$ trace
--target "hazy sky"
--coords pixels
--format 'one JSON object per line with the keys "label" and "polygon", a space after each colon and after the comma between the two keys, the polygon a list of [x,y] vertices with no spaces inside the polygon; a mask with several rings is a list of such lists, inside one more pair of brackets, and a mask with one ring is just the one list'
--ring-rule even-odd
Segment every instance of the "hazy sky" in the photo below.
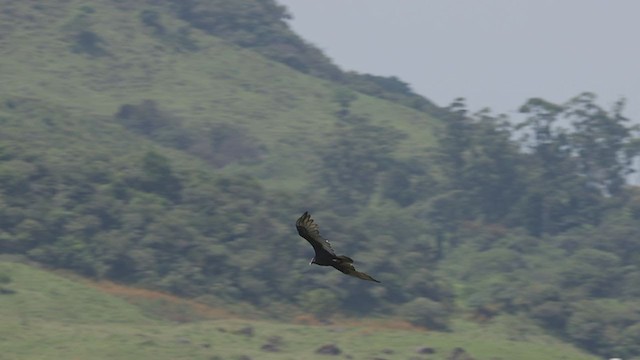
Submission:
{"label": "hazy sky", "polygon": [[302,37],[320,48],[343,69],[385,76],[396,76],[411,85],[414,90],[441,105],[446,105],[456,97],[465,97],[472,110],[489,107],[496,112],[512,114],[528,98],[538,96],[559,104],[584,91],[597,93],[600,104],[607,107],[621,96],[627,99],[627,116],[640,122],[640,1],[634,0],[279,0],[295,18],[289,23]]}

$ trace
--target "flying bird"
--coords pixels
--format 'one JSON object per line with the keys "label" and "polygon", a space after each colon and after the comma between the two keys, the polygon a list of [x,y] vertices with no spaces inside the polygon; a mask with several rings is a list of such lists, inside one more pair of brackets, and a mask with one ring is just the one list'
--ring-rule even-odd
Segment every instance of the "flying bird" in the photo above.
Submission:
{"label": "flying bird", "polygon": [[345,274],[369,281],[380,282],[365,273],[356,271],[353,265],[354,260],[344,255],[336,255],[328,240],[322,237],[319,232],[319,227],[313,220],[308,212],[305,212],[296,222],[296,227],[299,235],[308,241],[314,249],[315,255],[310,264],[314,264],[322,266],[331,266]]}

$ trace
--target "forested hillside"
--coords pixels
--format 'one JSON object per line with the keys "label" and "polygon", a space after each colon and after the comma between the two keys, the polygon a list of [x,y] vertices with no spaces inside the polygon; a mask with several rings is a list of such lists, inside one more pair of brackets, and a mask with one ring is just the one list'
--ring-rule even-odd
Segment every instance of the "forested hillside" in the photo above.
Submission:
{"label": "forested hillside", "polygon": [[[594,94],[583,93],[561,105],[538,99],[523,100],[524,123],[514,124],[507,117],[486,111],[470,114],[460,99],[441,109],[415,94],[398,79],[342,72],[317,50],[288,29],[286,10],[269,0],[110,1],[106,0],[29,2],[2,0],[0,51],[0,126],[0,252],[22,255],[50,266],[71,269],[81,274],[166,291],[207,303],[232,304],[283,320],[300,311],[323,316],[397,316],[434,330],[446,330],[453,316],[466,315],[481,323],[503,313],[525,316],[559,336],[597,354],[640,357],[640,191],[626,183],[640,150],[637,130],[624,115],[624,103],[599,104]],[[375,286],[307,263],[313,249],[295,233],[294,220],[305,210],[309,209],[336,250],[357,259],[357,267],[383,282]]]}

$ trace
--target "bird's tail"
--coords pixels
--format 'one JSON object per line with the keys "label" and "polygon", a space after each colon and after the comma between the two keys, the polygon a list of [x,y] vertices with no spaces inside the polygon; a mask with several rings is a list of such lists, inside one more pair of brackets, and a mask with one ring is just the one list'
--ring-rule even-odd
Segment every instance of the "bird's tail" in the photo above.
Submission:
{"label": "bird's tail", "polygon": [[339,260],[343,262],[352,263],[354,262],[354,260],[347,256],[343,255],[338,255],[340,256],[335,257]]}
{"label": "bird's tail", "polygon": [[351,276],[352,276],[365,280],[381,283],[380,281],[375,279],[369,275],[365,273],[356,271],[352,272],[354,273],[347,274]]}

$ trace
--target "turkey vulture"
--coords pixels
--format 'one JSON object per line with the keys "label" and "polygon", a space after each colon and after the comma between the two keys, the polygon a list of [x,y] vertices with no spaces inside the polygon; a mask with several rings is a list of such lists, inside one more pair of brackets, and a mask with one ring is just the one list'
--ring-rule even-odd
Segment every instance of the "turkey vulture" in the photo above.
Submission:
{"label": "turkey vulture", "polygon": [[336,255],[329,242],[319,234],[319,227],[313,220],[308,212],[305,212],[296,222],[296,227],[299,235],[307,240],[314,247],[315,255],[310,264],[316,264],[322,266],[331,266],[345,274],[369,281],[380,282],[367,274],[355,270],[352,259],[343,255]]}

